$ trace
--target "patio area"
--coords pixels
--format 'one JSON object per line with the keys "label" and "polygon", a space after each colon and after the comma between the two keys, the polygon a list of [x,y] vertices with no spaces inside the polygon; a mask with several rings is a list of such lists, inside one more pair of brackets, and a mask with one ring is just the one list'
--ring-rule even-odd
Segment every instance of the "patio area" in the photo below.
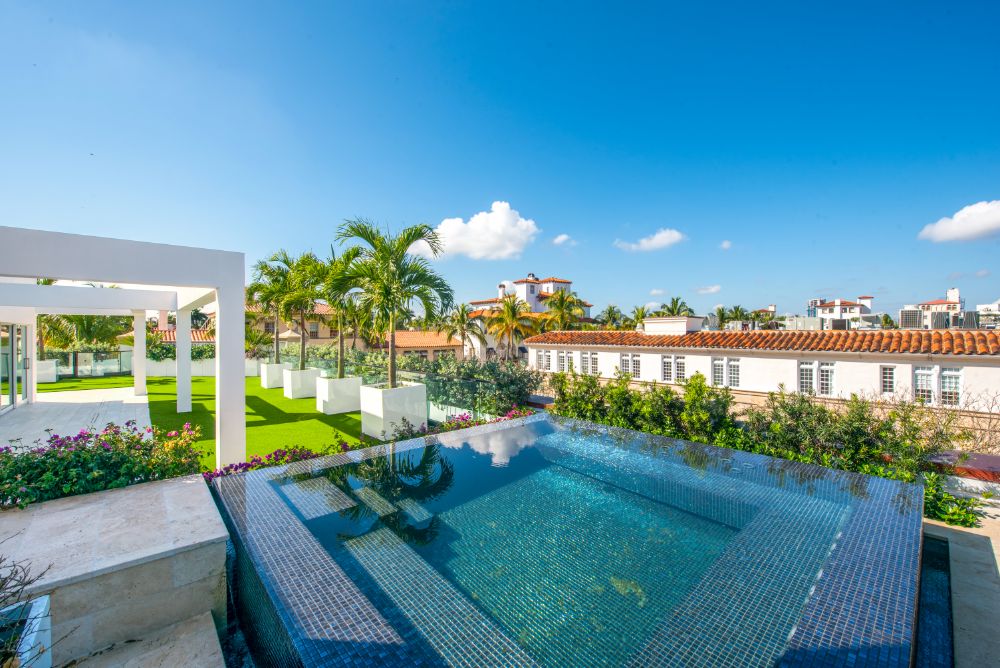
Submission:
{"label": "patio area", "polygon": [[6,446],[12,444],[17,448],[28,448],[45,443],[51,434],[62,435],[76,434],[82,429],[93,427],[101,428],[110,422],[121,424],[133,419],[139,425],[150,425],[148,397],[135,395],[130,382],[128,387],[123,387],[39,393],[34,402],[23,405],[0,418],[0,445]]}

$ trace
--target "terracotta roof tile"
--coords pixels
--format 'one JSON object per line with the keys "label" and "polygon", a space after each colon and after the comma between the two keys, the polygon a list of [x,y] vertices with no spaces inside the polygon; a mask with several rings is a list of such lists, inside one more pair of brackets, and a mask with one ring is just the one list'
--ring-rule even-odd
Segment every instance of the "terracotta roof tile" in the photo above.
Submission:
{"label": "terracotta roof tile", "polygon": [[1000,355],[1000,331],[929,330],[886,330],[870,331],[846,330],[802,331],[758,330],[754,331],[702,331],[679,335],[649,335],[635,331],[561,331],[545,333],[526,339],[525,343],[536,345],[559,345],[731,349],[787,351],[862,352],[925,354]]}
{"label": "terracotta roof tile", "polygon": [[396,332],[396,346],[400,349],[415,349],[445,347],[458,347],[462,344],[457,340],[443,333],[439,333],[432,331],[410,331],[405,330]]}
{"label": "terracotta roof tile", "polygon": [[[191,337],[192,343],[215,343],[214,335],[207,330],[201,329],[191,329]],[[176,344],[176,331],[172,329],[168,330],[158,330],[155,331],[160,337],[162,342]]]}

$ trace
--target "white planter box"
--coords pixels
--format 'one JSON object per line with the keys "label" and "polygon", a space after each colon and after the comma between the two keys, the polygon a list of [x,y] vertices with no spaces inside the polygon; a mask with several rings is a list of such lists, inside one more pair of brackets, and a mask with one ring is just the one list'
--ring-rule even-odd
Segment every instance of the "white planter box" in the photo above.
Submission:
{"label": "white planter box", "polygon": [[293,369],[283,369],[283,380],[284,396],[289,399],[306,398],[315,396],[316,392],[316,382],[320,375],[320,369],[316,368],[308,368],[303,370]]}
{"label": "white planter box", "polygon": [[58,380],[57,369],[57,360],[38,360],[35,362],[36,374],[36,383],[53,383]]}
{"label": "white planter box", "polygon": [[265,389],[279,388],[283,387],[283,372],[292,368],[292,363],[265,363],[260,365],[260,369],[261,387]]}
{"label": "white planter box", "polygon": [[[259,360],[253,359],[245,359],[245,377],[255,377],[259,375],[259,367],[260,363]],[[214,376],[214,369],[213,374]],[[213,361],[214,364],[214,358]]]}
{"label": "white planter box", "polygon": [[428,419],[428,410],[425,384],[404,382],[395,388],[389,389],[383,386],[371,385],[362,385],[360,393],[360,408],[362,415],[362,433],[379,439],[388,438],[406,421],[415,428],[426,426]]}
{"label": "white planter box", "polygon": [[326,377],[316,378],[316,410],[325,414],[336,414],[360,411],[360,397],[362,382],[361,377],[330,378]]}
{"label": "white planter box", "polygon": [[52,668],[52,651],[50,600],[48,594],[27,602],[15,604],[0,611],[0,618],[5,622],[15,622],[23,619],[24,626],[17,644],[17,655],[19,666],[37,668]]}

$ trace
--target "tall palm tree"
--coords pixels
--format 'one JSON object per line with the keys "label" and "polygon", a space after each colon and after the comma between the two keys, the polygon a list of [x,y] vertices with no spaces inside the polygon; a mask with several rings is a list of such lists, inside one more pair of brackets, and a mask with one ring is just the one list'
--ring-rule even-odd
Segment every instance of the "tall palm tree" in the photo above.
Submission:
{"label": "tall palm tree", "polygon": [[573,329],[585,315],[583,301],[575,294],[565,290],[557,290],[545,300],[546,310],[544,317],[545,324],[548,328],[558,330],[566,330]]}
{"label": "tall palm tree", "polygon": [[252,282],[247,286],[246,292],[249,303],[258,308],[265,314],[272,314],[274,323],[273,350],[273,362],[278,364],[280,355],[280,342],[278,336],[280,329],[282,295],[289,291],[290,275],[287,263],[281,262],[275,258],[283,257],[287,258],[287,252],[280,251],[267,260],[260,260],[254,265]]}
{"label": "tall palm tree", "polygon": [[637,328],[649,315],[649,309],[645,306],[635,306],[631,312],[628,319],[631,324],[631,328]]}
{"label": "tall palm tree", "polygon": [[472,315],[473,311],[469,305],[464,303],[459,305],[437,324],[436,329],[437,333],[444,333],[450,338],[459,340],[462,344],[463,350],[474,340],[478,341],[484,348],[486,344],[486,334],[481,319]]}
{"label": "tall palm tree", "polygon": [[671,298],[670,302],[662,304],[659,314],[665,316],[690,316],[695,315],[693,311],[681,297],[676,296]]}
{"label": "tall palm tree", "polygon": [[367,219],[348,220],[342,225],[337,237],[340,241],[356,239],[364,243],[357,260],[333,282],[340,286],[357,286],[361,291],[358,304],[373,313],[373,320],[384,327],[388,340],[388,383],[390,388],[396,387],[396,354],[395,335],[400,312],[408,308],[412,302],[419,302],[427,316],[432,317],[451,306],[454,292],[442,276],[433,270],[427,260],[410,254],[414,245],[423,242],[428,246],[433,256],[439,255],[443,249],[440,239],[433,229],[426,225],[416,225],[405,228],[397,236],[384,232]]}
{"label": "tall palm tree", "polygon": [[350,315],[351,306],[356,302],[356,295],[351,292],[358,286],[352,286],[346,281],[338,280],[360,256],[361,250],[355,247],[344,250],[338,258],[335,252],[331,247],[331,256],[327,263],[323,292],[336,324],[338,336],[337,378],[345,378],[345,354],[344,325]]}
{"label": "tall palm tree", "polygon": [[[73,336],[72,328],[62,315],[51,314],[39,314],[36,320],[38,348],[38,359],[45,360],[45,348],[47,344],[58,346],[71,345]],[[50,278],[37,278],[36,285],[54,285],[56,281]]]}
{"label": "tall palm tree", "polygon": [[371,312],[360,305],[357,298],[358,294],[355,297],[345,302],[344,315],[345,324],[350,328],[352,339],[351,349],[356,349],[359,336],[364,339],[371,326]]}
{"label": "tall palm tree", "polygon": [[307,253],[294,257],[285,251],[280,249],[266,261],[275,279],[276,290],[273,296],[280,319],[298,325],[300,338],[299,370],[304,370],[306,366],[306,349],[308,337],[307,319],[315,310],[317,302],[321,295],[322,284],[326,274],[326,265],[313,253]]}
{"label": "tall palm tree", "polygon": [[720,305],[716,307],[714,313],[716,318],[718,322],[718,329],[723,330],[726,324],[729,320],[729,313],[725,306]]}
{"label": "tall palm tree", "polygon": [[729,309],[728,316],[728,320],[740,322],[748,321],[750,318],[750,314],[746,309],[739,305],[735,305]]}
{"label": "tall palm tree", "polygon": [[503,342],[505,346],[505,358],[510,359],[515,357],[514,351],[517,345],[526,337],[534,333],[536,328],[529,305],[515,295],[511,294],[504,297],[499,303],[499,307],[491,311],[487,316],[487,330],[492,334],[499,344]]}
{"label": "tall palm tree", "polygon": [[618,327],[621,323],[623,319],[623,315],[620,309],[616,305],[610,304],[598,315],[597,320],[606,326],[613,329]]}

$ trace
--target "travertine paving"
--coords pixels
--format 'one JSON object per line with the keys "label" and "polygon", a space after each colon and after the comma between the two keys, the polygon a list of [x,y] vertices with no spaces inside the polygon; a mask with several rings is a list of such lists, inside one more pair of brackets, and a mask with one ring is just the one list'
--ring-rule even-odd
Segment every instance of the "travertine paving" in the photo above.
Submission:
{"label": "travertine paving", "polygon": [[82,429],[93,427],[101,428],[110,422],[121,424],[133,419],[141,428],[151,424],[147,396],[135,396],[132,387],[89,390],[43,393],[37,394],[35,402],[21,405],[0,417],[0,446],[13,445],[17,448],[30,448],[46,442],[51,434],[64,435],[76,434]]}

